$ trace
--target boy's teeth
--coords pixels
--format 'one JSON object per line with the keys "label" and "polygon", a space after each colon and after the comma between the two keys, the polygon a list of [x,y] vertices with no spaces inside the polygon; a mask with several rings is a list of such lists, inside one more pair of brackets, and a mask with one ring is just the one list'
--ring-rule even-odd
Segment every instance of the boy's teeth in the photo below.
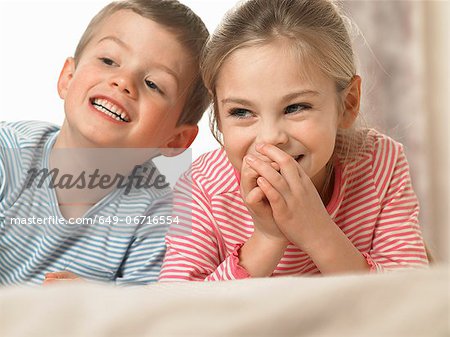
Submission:
{"label": "boy's teeth", "polygon": [[94,99],[93,102],[93,106],[98,110],[102,112],[116,120],[125,122],[129,122],[129,119],[126,113],[116,106],[110,102],[104,99]]}

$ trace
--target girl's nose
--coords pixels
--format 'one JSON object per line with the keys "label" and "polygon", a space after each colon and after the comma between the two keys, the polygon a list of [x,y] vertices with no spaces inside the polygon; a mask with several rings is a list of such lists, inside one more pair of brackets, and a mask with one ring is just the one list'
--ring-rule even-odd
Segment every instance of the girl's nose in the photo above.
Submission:
{"label": "girl's nose", "polygon": [[289,139],[288,133],[283,126],[278,123],[274,122],[268,122],[270,123],[265,123],[261,125],[260,130],[259,128],[258,142],[270,144],[277,146],[282,146],[288,143]]}

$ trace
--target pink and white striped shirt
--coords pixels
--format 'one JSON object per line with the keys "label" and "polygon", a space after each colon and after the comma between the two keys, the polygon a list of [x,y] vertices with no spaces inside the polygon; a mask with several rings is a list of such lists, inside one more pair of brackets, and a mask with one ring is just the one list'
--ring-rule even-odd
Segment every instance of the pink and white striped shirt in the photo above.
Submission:
{"label": "pink and white striped shirt", "polygon": [[[363,148],[355,160],[335,162],[335,180],[333,194],[326,208],[333,220],[363,255],[373,271],[380,271],[411,267],[425,267],[428,263],[418,219],[419,205],[411,185],[409,167],[401,144],[374,130],[366,130]],[[175,214],[181,222],[172,228],[166,238],[167,250],[159,281],[198,281],[229,280],[249,277],[248,273],[239,263],[238,248],[249,239],[254,229],[252,219],[241,197],[239,185],[240,175],[229,162],[222,148],[203,155],[194,162],[191,169],[179,181],[175,189]],[[272,276],[297,275],[311,275],[320,273],[309,256],[293,245],[289,245]]]}

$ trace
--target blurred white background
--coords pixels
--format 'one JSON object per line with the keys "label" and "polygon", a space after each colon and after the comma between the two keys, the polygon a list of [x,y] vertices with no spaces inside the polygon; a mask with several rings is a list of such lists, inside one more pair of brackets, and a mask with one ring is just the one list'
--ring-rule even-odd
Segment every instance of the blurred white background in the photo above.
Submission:
{"label": "blurred white background", "polygon": [[[44,120],[61,125],[64,118],[63,103],[57,93],[56,87],[58,76],[66,58],[73,55],[78,41],[92,17],[111,0],[56,0],[52,1],[32,0],[26,1],[16,0],[10,1],[0,0],[0,120]],[[181,2],[192,8],[204,21],[210,32],[214,30],[226,10],[232,7],[236,1],[232,0],[182,0]],[[207,151],[219,147],[209,130],[208,118],[206,114],[199,125],[200,131],[192,147],[192,154],[194,158]]]}
{"label": "blurred white background", "polygon": [[[362,111],[370,127],[374,126],[404,144],[411,168],[413,184],[421,202],[421,223],[428,246],[438,261],[449,261],[449,219],[448,214],[449,168],[448,163],[449,61],[449,1],[344,1],[342,4],[364,35],[355,36],[355,44],[363,77],[363,99]],[[72,55],[77,43],[89,21],[110,0],[96,0],[10,1],[0,0],[0,120],[38,119],[61,124],[64,117],[62,102],[57,95],[56,84],[59,73],[66,57]],[[209,30],[213,31],[225,11],[235,4],[236,0],[181,0],[203,18]],[[219,147],[209,131],[207,114],[200,123],[200,133],[192,147],[194,159],[206,151]]]}

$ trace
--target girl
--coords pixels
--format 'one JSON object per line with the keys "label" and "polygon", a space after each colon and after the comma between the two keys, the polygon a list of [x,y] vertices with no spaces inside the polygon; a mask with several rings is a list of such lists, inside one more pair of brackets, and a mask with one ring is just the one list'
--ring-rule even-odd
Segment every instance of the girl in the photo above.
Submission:
{"label": "girl", "polygon": [[223,148],[201,156],[178,183],[175,202],[180,224],[166,239],[168,249],[159,280],[226,280],[253,277],[393,270],[408,267],[425,267],[428,262],[418,221],[418,202],[411,185],[408,165],[401,144],[371,129],[357,129],[354,125],[359,113],[361,80],[356,71],[351,42],[339,9],[329,0],[251,0],[245,2],[227,15],[207,45],[202,62],[202,75],[212,97],[214,109],[213,130]]}

